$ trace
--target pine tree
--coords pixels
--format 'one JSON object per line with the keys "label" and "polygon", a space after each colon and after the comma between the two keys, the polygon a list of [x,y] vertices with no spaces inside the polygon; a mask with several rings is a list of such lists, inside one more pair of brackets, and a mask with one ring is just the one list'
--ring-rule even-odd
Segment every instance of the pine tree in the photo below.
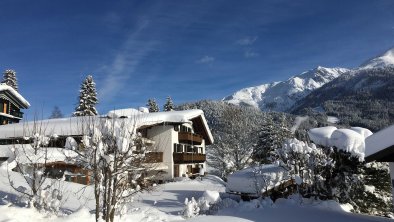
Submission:
{"label": "pine tree", "polygon": [[174,105],[172,100],[170,96],[168,96],[166,100],[166,102],[163,107],[163,110],[166,111],[170,111],[174,110]]}
{"label": "pine tree", "polygon": [[72,116],[89,116],[98,115],[98,113],[95,107],[95,106],[98,102],[96,89],[95,84],[91,75],[88,75],[84,81],[81,85],[80,93],[79,98],[79,103],[75,110],[75,111]]}
{"label": "pine tree", "polygon": [[270,159],[271,153],[276,149],[278,145],[277,142],[277,136],[275,128],[272,117],[271,115],[266,114],[264,118],[263,126],[262,126],[259,134],[259,138],[255,148],[254,153],[253,155],[255,160],[262,163],[269,163],[273,161],[271,160]]}
{"label": "pine tree", "polygon": [[17,82],[16,73],[14,70],[8,69],[7,71],[6,69],[3,75],[3,79],[2,83],[4,83],[10,86],[16,90],[17,92],[18,90],[18,86]]}
{"label": "pine tree", "polygon": [[55,106],[53,110],[51,116],[50,114],[49,119],[53,119],[62,118],[64,117],[63,113],[61,111],[58,106]]}
{"label": "pine tree", "polygon": [[253,158],[257,161],[264,164],[271,163],[277,159],[277,156],[275,156],[275,149],[281,147],[283,143],[286,139],[291,137],[291,132],[286,125],[286,118],[284,114],[279,117],[279,121],[275,124],[271,113],[266,113],[264,119],[263,125],[261,128],[259,135],[259,139],[255,147]]}
{"label": "pine tree", "polygon": [[159,108],[158,104],[156,103],[155,99],[149,99],[147,105],[150,113],[151,112],[158,112],[160,111]]}

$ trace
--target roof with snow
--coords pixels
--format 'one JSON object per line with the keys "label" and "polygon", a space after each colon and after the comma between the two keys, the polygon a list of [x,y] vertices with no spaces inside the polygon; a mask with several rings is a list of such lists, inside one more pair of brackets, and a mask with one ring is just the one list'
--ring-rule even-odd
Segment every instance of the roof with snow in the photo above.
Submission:
{"label": "roof with snow", "polygon": [[385,162],[394,162],[394,125],[392,125],[380,131],[375,133],[366,139],[365,144],[366,144],[365,157],[366,155],[365,160],[368,162],[372,161]]}
{"label": "roof with snow", "polygon": [[13,88],[10,86],[3,83],[1,83],[0,86],[0,97],[4,97],[4,96],[8,97],[5,99],[9,100],[14,103],[18,107],[26,109],[30,107],[30,103],[20,94]]}
{"label": "roof with snow", "polygon": [[75,163],[75,158],[79,155],[75,151],[67,149],[50,147],[41,148],[35,151],[30,144],[17,144],[13,145],[0,145],[0,157],[10,157],[13,161],[15,158],[15,151],[17,155],[17,162],[21,164],[27,164],[38,163],[42,164],[51,163],[61,162],[68,163]]}
{"label": "roof with snow", "polygon": [[121,110],[116,110],[109,112],[107,116],[92,116],[74,117],[58,119],[51,119],[19,123],[0,126],[0,139],[17,138],[28,136],[35,132],[48,136],[56,135],[61,136],[82,135],[87,133],[87,123],[98,123],[108,118],[112,118],[119,122],[124,123],[137,129],[166,123],[191,123],[198,134],[202,135],[208,145],[213,143],[213,138],[210,130],[205,118],[202,110],[195,109],[193,110],[175,111],[163,112],[147,113],[132,109],[125,109]]}

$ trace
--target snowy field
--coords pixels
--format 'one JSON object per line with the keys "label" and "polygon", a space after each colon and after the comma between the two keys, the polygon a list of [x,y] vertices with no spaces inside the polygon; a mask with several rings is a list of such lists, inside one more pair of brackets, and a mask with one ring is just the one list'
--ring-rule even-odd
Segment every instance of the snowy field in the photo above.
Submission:
{"label": "snowy field", "polygon": [[[341,206],[333,201],[319,202],[307,200],[293,199],[279,199],[273,204],[267,201],[237,202],[231,201],[221,207],[215,215],[200,215],[187,221],[201,222],[208,221],[223,221],[227,222],[236,221],[302,221],[306,222],[311,221],[327,222],[356,221],[391,221],[390,219],[354,214],[346,212],[347,206]],[[116,218],[116,221],[182,221],[186,220],[180,214],[184,206],[185,198],[195,197],[197,200],[207,190],[221,192],[225,192],[225,183],[217,177],[211,176],[207,176],[202,181],[198,180],[185,180],[156,186],[155,190],[151,192],[146,192],[135,196],[134,201],[125,211],[125,216]],[[39,213],[33,209],[21,207],[20,204],[16,205],[10,204],[18,199],[15,193],[9,185],[5,169],[0,169],[0,221],[5,221],[9,222],[18,221],[47,221],[66,222],[77,221],[81,222],[88,221],[94,221],[94,215],[90,212],[94,205],[92,189],[75,183],[62,182],[60,186],[65,192],[64,194],[65,200],[62,207],[64,214],[58,216]],[[23,184],[23,179],[18,173],[12,173],[11,178],[18,184]]]}

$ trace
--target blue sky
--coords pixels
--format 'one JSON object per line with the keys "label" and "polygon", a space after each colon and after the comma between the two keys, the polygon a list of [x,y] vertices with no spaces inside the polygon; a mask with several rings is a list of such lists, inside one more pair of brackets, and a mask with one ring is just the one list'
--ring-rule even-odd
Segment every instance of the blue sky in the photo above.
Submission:
{"label": "blue sky", "polygon": [[67,116],[75,109],[80,84],[87,74],[92,74],[97,84],[100,103],[97,108],[101,114],[113,108],[135,107],[144,106],[148,98],[156,98],[161,105],[169,94],[176,103],[206,99],[220,99],[241,88],[284,79],[320,65],[327,67],[354,67],[394,46],[394,1],[374,0],[341,1],[333,0],[322,1],[310,0],[254,0],[180,0],[90,1],[86,0],[42,1],[2,0],[0,18],[0,69],[16,69],[20,91],[33,105],[26,113],[30,119],[36,112],[46,118],[56,104]]}

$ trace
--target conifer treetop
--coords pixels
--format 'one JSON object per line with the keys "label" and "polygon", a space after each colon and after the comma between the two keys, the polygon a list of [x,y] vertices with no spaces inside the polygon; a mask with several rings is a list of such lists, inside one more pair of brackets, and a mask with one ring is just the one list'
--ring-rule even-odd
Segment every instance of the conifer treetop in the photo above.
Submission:
{"label": "conifer treetop", "polygon": [[78,105],[75,110],[75,111],[72,116],[91,116],[98,115],[98,113],[95,107],[96,103],[97,105],[98,103],[96,88],[95,83],[92,76],[88,75],[81,85],[81,89],[78,91],[80,92]]}
{"label": "conifer treetop", "polygon": [[4,71],[3,75],[3,79],[1,83],[4,83],[12,87],[17,91],[18,91],[18,85],[16,76],[16,72],[15,71],[11,69],[8,69]]}
{"label": "conifer treetop", "polygon": [[163,109],[165,111],[170,111],[174,110],[174,105],[171,97],[169,95],[166,99],[166,103],[164,104]]}
{"label": "conifer treetop", "polygon": [[149,111],[150,112],[157,112],[161,111],[159,109],[159,107],[155,99],[148,99],[148,103],[147,104]]}

